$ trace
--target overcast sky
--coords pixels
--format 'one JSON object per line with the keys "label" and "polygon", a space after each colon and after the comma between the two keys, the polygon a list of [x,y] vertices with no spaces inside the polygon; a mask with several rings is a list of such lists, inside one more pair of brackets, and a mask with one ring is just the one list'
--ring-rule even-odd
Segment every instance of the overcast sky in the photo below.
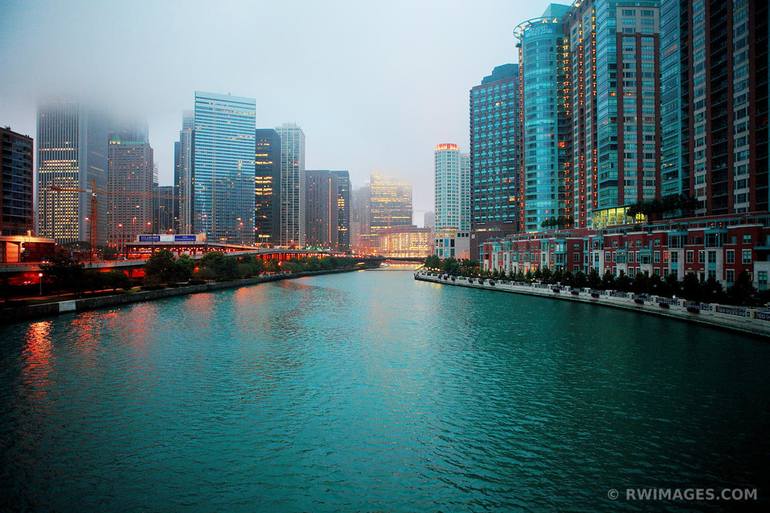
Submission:
{"label": "overcast sky", "polygon": [[74,93],[108,104],[112,110],[140,114],[148,121],[161,184],[172,183],[173,148],[185,109],[192,109],[194,89],[256,98],[258,127],[272,127],[288,121],[301,125],[307,137],[307,169],[349,169],[354,187],[362,185],[374,170],[411,180],[414,185],[415,218],[422,222],[422,211],[433,209],[433,147],[440,142],[455,142],[468,151],[468,90],[499,64],[518,61],[511,30],[521,21],[541,15],[548,3],[541,0],[265,1],[86,1],[0,0],[0,125],[34,136],[37,98]]}

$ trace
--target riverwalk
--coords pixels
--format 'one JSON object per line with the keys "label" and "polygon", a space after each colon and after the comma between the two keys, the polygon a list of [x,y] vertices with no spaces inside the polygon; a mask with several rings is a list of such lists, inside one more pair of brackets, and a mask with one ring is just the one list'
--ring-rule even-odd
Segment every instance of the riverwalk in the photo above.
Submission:
{"label": "riverwalk", "polygon": [[511,281],[479,278],[468,278],[420,270],[414,274],[415,280],[431,282],[446,285],[475,288],[494,291],[529,295],[560,300],[573,301],[629,310],[691,322],[763,337],[770,337],[770,309],[703,303],[651,295],[640,295],[627,292],[608,290],[592,290],[588,288],[577,289],[561,285],[515,283]]}

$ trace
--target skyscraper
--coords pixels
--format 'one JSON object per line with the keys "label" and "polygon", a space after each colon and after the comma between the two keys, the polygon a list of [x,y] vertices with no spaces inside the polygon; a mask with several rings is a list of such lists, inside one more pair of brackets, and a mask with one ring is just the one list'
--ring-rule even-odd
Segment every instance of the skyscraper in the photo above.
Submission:
{"label": "skyscraper", "polygon": [[281,142],[280,155],[280,232],[279,243],[288,246],[303,246],[305,242],[305,197],[305,135],[301,128],[295,124],[286,123],[276,128]]}
{"label": "skyscraper", "polygon": [[326,248],[336,248],[338,240],[338,218],[337,195],[338,186],[337,177],[329,171],[323,170],[306,170],[305,189],[306,244],[310,246],[318,246]]}
{"label": "skyscraper", "polygon": [[516,27],[514,34],[518,40],[519,58],[520,116],[520,133],[521,159],[520,170],[521,228],[527,232],[540,231],[544,222],[566,217],[571,208],[565,201],[569,196],[567,192],[571,187],[571,169],[569,149],[570,135],[569,127],[570,111],[568,76],[568,43],[562,22],[569,9],[567,5],[551,4],[541,17],[524,22]]}
{"label": "skyscraper", "polygon": [[255,179],[255,242],[265,244],[276,244],[280,239],[281,214],[280,205],[280,185],[281,139],[278,133],[273,129],[256,129]]}
{"label": "skyscraper", "polygon": [[254,230],[255,99],[195,91],[193,146],[193,223],[195,232],[205,232],[210,239],[235,243],[252,243]]}
{"label": "skyscraper", "polygon": [[478,259],[478,246],[488,238],[518,232],[520,199],[519,162],[519,64],[504,64],[494,68],[491,74],[482,79],[481,84],[473,87],[470,92],[471,231],[471,258]]}
{"label": "skyscraper", "polygon": [[[139,233],[152,233],[154,216],[153,151],[148,141],[122,137],[120,133],[113,133],[110,137],[108,149],[108,184],[106,200],[108,204],[107,214],[108,244],[121,245],[134,240]],[[139,134],[124,134],[129,137]]]}
{"label": "skyscraper", "polygon": [[370,185],[367,184],[359,188],[355,189],[351,192],[351,219],[350,223],[351,241],[351,246],[354,251],[359,252],[365,252],[364,248],[370,247],[366,236],[370,234]]}
{"label": "skyscraper", "polygon": [[661,0],[662,134],[661,190],[664,197],[682,193],[696,200],[695,215],[712,215],[768,210],[768,72],[768,2],[764,0]]}
{"label": "skyscraper", "polygon": [[174,193],[176,197],[175,228],[179,233],[189,234],[193,232],[193,145],[194,114],[190,111],[186,111],[183,117],[182,129],[179,134],[179,139],[174,146]]}
{"label": "skyscraper", "polygon": [[338,234],[337,243],[337,249],[341,251],[350,251],[350,245],[351,193],[351,184],[349,174],[347,170],[334,170],[330,172],[336,177],[337,182],[336,201],[336,205],[338,212],[337,216],[338,222],[337,230]]}
{"label": "skyscraper", "polygon": [[412,185],[407,182],[373,172],[370,177],[369,214],[370,232],[375,233],[386,228],[412,225]]}
{"label": "skyscraper", "polygon": [[587,0],[575,4],[566,18],[565,27],[569,35],[569,77],[572,120],[571,155],[572,176],[566,200],[567,214],[578,227],[625,222],[625,206],[659,197],[659,143],[659,106],[660,96],[659,21],[658,0]]}
{"label": "skyscraper", "polygon": [[435,229],[453,228],[458,231],[468,231],[470,227],[470,182],[469,155],[460,153],[457,144],[438,144],[435,149],[434,159],[435,169]]}
{"label": "skyscraper", "polygon": [[[107,159],[108,131],[106,118],[98,111],[70,101],[50,101],[39,105],[37,118],[38,218],[38,235],[55,239],[59,243],[69,243],[94,239],[95,244],[103,244],[107,235],[106,224],[107,201],[100,197],[98,202],[94,202],[93,193],[99,194],[107,188]],[[93,213],[97,219],[92,227]]]}
{"label": "skyscraper", "polygon": [[163,185],[165,186],[156,185],[154,188],[154,208],[153,233],[167,233],[175,230],[175,216],[177,196],[175,192],[175,186],[171,185]]}
{"label": "skyscraper", "polygon": [[0,235],[21,235],[34,230],[34,200],[33,196],[34,182],[33,159],[33,141],[31,137],[14,132],[8,127],[0,128]]}

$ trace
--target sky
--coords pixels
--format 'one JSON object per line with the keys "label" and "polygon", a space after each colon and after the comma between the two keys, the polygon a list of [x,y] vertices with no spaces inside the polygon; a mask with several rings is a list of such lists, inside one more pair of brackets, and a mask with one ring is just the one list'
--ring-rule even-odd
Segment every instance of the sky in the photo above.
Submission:
{"label": "sky", "polygon": [[374,170],[413,182],[415,219],[421,225],[423,212],[433,210],[433,147],[448,141],[468,150],[468,91],[498,64],[518,61],[512,30],[521,21],[541,15],[549,2],[538,0],[350,0],[200,1],[0,0],[0,124],[34,137],[36,106],[40,98],[75,96],[103,105],[116,113],[146,118],[161,184],[171,184],[173,173],[173,142],[177,139],[184,110],[192,109],[195,89],[256,98],[256,127],[272,127],[295,121],[306,132],[306,169],[349,169],[354,188],[363,185]]}

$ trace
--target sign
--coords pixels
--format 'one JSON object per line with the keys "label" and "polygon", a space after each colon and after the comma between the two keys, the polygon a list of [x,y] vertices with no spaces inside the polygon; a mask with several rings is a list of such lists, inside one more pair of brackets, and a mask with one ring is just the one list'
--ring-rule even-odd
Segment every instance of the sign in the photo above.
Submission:
{"label": "sign", "polygon": [[175,235],[174,237],[174,241],[177,242],[195,242],[196,240],[196,235],[192,234],[185,234],[183,235]]}
{"label": "sign", "polygon": [[158,235],[139,235],[138,238],[139,242],[159,242],[160,240],[160,236]]}

